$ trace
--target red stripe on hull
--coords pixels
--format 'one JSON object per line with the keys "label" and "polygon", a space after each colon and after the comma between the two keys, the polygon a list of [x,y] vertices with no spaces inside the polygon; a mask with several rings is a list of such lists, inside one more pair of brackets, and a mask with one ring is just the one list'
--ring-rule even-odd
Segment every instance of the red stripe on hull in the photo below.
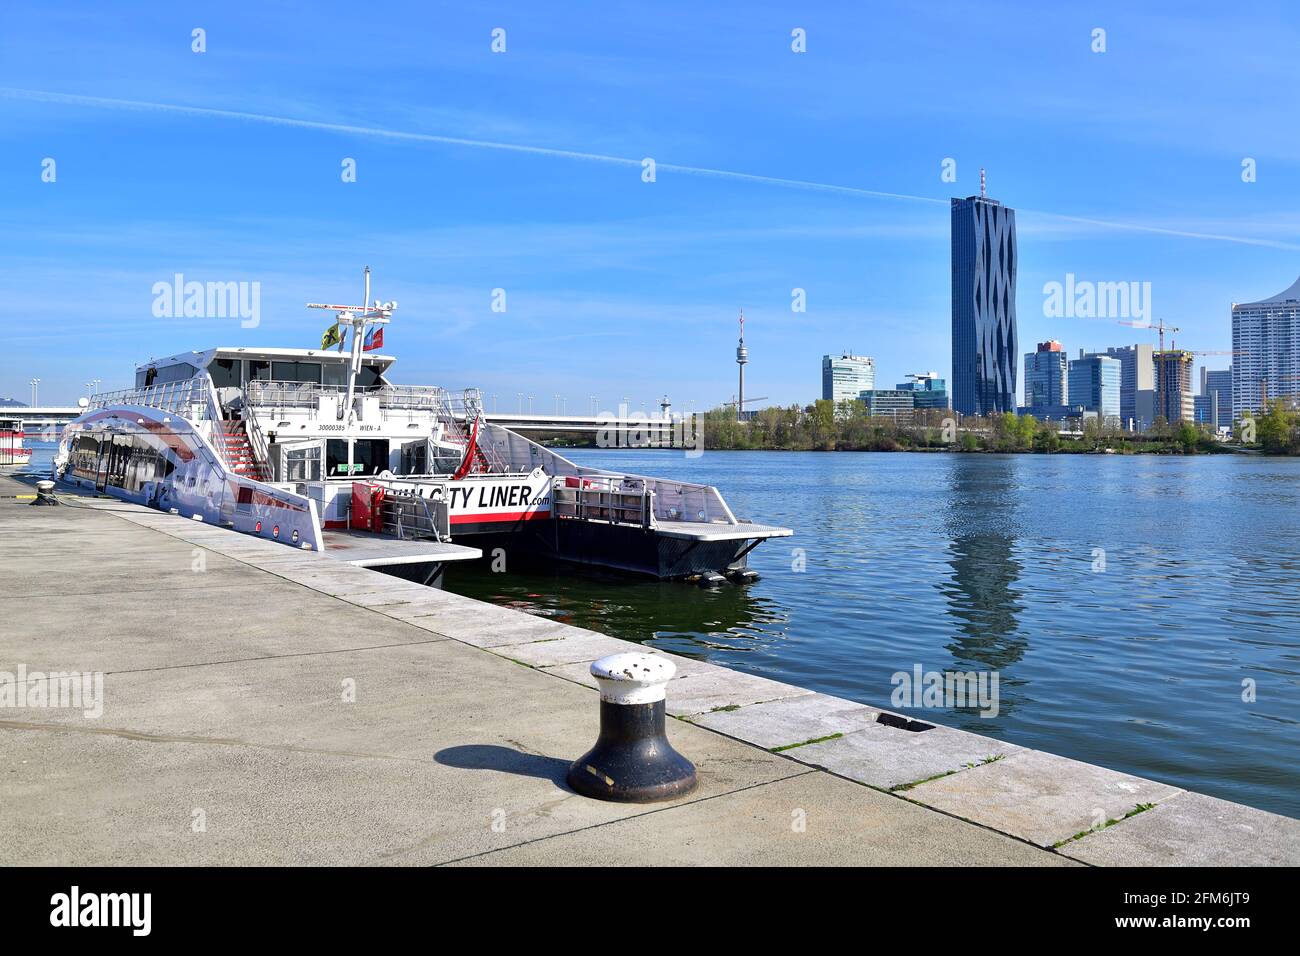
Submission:
{"label": "red stripe on hull", "polygon": [[452,514],[449,519],[451,525],[524,521],[550,518],[550,510],[542,511],[492,513],[482,514]]}

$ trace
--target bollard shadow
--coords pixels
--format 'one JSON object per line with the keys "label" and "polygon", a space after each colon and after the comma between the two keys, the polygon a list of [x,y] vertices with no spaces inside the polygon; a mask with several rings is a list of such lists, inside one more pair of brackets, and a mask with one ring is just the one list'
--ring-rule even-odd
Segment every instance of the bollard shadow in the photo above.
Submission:
{"label": "bollard shadow", "polygon": [[438,764],[462,769],[481,770],[492,770],[548,780],[563,789],[569,789],[565,781],[571,762],[557,758],[534,754],[498,745],[461,745],[441,749],[433,757]]}

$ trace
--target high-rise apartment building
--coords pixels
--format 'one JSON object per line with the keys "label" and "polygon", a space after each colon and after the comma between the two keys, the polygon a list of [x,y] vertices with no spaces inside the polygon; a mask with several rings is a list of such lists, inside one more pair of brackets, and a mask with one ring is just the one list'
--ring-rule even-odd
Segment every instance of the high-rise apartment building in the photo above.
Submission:
{"label": "high-rise apartment building", "polygon": [[1240,419],[1261,409],[1265,399],[1285,398],[1294,401],[1300,397],[1300,278],[1290,288],[1268,299],[1232,306],[1233,356],[1233,414]]}

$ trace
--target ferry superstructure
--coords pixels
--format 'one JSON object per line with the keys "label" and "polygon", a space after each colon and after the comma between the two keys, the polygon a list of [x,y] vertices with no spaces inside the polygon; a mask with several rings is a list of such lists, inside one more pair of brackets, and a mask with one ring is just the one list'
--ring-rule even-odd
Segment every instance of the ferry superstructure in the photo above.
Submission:
{"label": "ferry superstructure", "polygon": [[65,427],[54,465],[57,480],[436,585],[447,563],[501,552],[622,570],[663,579],[751,580],[745,557],[764,539],[789,535],[789,530],[738,520],[715,487],[584,467],[486,418],[479,391],[393,384],[387,375],[396,358],[366,350],[363,343],[386,324],[397,304],[376,302],[367,306],[313,305],[336,312],[337,328],[351,331],[351,350],[220,347],[152,360],[137,367],[134,388],[95,394],[84,413]]}

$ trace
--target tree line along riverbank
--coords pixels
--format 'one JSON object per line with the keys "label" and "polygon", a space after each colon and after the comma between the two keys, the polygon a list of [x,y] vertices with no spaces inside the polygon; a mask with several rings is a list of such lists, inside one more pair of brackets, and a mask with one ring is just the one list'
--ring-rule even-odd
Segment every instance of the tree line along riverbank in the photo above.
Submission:
{"label": "tree line along riverbank", "polygon": [[732,409],[715,409],[701,415],[706,449],[836,451],[923,451],[1157,454],[1211,454],[1247,450],[1276,455],[1300,455],[1300,414],[1280,400],[1271,402],[1267,414],[1235,422],[1231,440],[1221,441],[1209,426],[1185,422],[1170,425],[1161,418],[1141,436],[1090,418],[1074,433],[1062,433],[1059,425],[1012,413],[985,417],[963,417],[959,426],[952,411],[941,409],[916,410],[910,420],[869,416],[862,402],[833,403],[820,400],[809,406],[772,407],[759,410],[748,421],[738,422]]}

